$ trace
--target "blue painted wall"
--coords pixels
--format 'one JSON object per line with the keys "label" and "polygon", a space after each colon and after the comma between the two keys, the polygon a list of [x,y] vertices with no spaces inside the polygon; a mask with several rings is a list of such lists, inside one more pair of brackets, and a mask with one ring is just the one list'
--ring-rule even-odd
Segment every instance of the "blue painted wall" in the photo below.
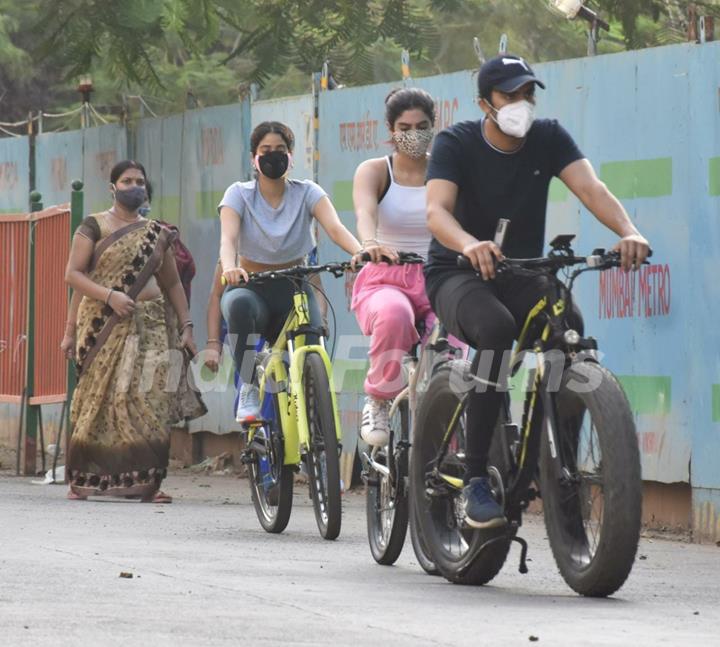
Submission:
{"label": "blue painted wall", "polygon": [[[588,330],[598,338],[608,366],[622,378],[635,410],[645,478],[665,482],[691,482],[696,491],[696,516],[708,528],[720,525],[715,504],[720,486],[720,330],[715,321],[720,313],[717,273],[720,237],[720,42],[701,45],[683,45],[537,65],[535,70],[548,86],[538,97],[539,116],[557,118],[570,131],[601,177],[617,194],[655,250],[651,268],[629,281],[617,273],[582,278],[577,292]],[[248,134],[253,124],[271,118],[290,122],[298,139],[293,175],[310,178],[312,166],[312,98],[308,96],[207,109],[161,119],[143,120],[129,137],[134,156],[146,164],[157,189],[155,214],[179,223],[199,266],[192,307],[200,341],[204,340],[204,310],[207,288],[217,255],[219,225],[213,208],[226,185],[249,176]],[[385,94],[398,83],[322,92],[319,100],[319,182],[331,195],[345,223],[354,230],[350,183],[359,162],[390,152],[383,112]],[[67,200],[70,181],[82,173],[86,181],[88,211],[105,204],[109,151],[119,159],[125,154],[125,133],[115,125],[87,131],[40,136],[37,141],[37,179],[46,205]],[[366,347],[348,307],[351,277],[324,281],[338,315],[338,370],[347,451],[354,448]],[[577,233],[577,251],[613,246],[614,239],[559,182],[552,187],[548,215],[548,239],[558,233]],[[471,71],[415,80],[437,99],[439,128],[480,115]],[[0,168],[17,168],[17,176],[5,173],[0,210],[23,209],[27,203],[28,139],[0,139]],[[219,432],[232,427],[226,396],[217,396],[210,428]],[[320,249],[323,260],[342,258],[343,254],[321,236]]]}

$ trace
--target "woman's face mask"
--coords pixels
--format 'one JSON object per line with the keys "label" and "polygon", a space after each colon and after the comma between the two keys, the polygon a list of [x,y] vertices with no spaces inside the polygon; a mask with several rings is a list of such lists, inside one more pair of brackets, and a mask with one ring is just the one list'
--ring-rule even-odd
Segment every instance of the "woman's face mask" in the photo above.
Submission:
{"label": "woman's face mask", "polygon": [[254,160],[255,168],[269,179],[278,179],[283,177],[286,173],[291,163],[292,156],[288,153],[283,151],[271,151],[262,155],[256,155]]}
{"label": "woman's face mask", "polygon": [[116,185],[115,188],[114,199],[123,207],[130,211],[135,211],[146,202],[147,198],[146,190],[144,186],[134,186],[128,189],[118,189]]}
{"label": "woman's face mask", "polygon": [[508,104],[497,110],[488,101],[487,103],[496,114],[496,116],[490,116],[498,125],[501,131],[507,135],[517,138],[524,138],[529,131],[534,119],[535,105],[525,99]]}
{"label": "woman's face mask", "polygon": [[433,137],[433,131],[430,129],[411,129],[413,130],[395,131],[392,134],[392,138],[398,150],[413,159],[421,159],[425,157]]}

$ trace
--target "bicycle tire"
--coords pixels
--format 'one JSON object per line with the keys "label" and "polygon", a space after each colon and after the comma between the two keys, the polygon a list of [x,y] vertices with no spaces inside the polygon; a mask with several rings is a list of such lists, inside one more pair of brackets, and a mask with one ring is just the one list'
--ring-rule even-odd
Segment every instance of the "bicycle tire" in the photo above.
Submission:
{"label": "bicycle tire", "polygon": [[306,461],[310,492],[318,528],[322,537],[328,540],[334,540],[339,536],[341,528],[341,501],[339,451],[333,403],[330,391],[329,380],[324,362],[318,353],[310,352],[305,357],[303,369],[303,380],[310,445],[306,455]]}
{"label": "bicycle tire", "polygon": [[419,565],[428,575],[435,576],[441,575],[435,564],[418,527],[417,514],[414,508],[414,499],[411,495],[409,498],[409,531],[412,547],[416,558]]}
{"label": "bicycle tire", "polygon": [[[554,471],[545,429],[540,461],[541,487],[547,536],[559,571],[570,588],[582,595],[592,597],[605,597],[613,594],[622,586],[631,572],[638,546],[641,523],[642,483],[639,451],[632,412],[621,386],[608,370],[593,362],[577,362],[566,368],[556,399],[557,419],[556,441],[561,448],[567,469],[588,485],[584,490],[581,482],[574,493],[572,483],[558,479]],[[602,510],[597,534],[591,537],[594,524],[590,517],[597,508],[599,490],[602,494]],[[600,458],[593,472],[589,472],[590,462],[596,460],[592,431],[593,427],[597,432]],[[571,379],[581,385],[597,384],[597,388],[579,393],[570,383]],[[589,412],[592,425],[587,434],[584,423]],[[587,450],[593,456],[577,459]],[[593,538],[598,540],[594,549],[590,545]],[[582,503],[590,496],[589,508]]]}
{"label": "bicycle tire", "polygon": [[266,456],[270,463],[269,468],[275,472],[275,490],[271,495],[269,489],[264,482],[264,476],[260,467],[261,457],[257,452],[253,452],[252,460],[248,466],[250,485],[251,497],[259,522],[266,532],[275,534],[283,532],[288,524],[292,509],[294,467],[283,464],[284,456],[283,436],[277,394],[267,393],[263,412],[269,423],[271,443]]}
{"label": "bicycle tire", "polygon": [[[408,524],[408,497],[406,485],[408,469],[408,453],[407,448],[395,453],[394,468],[394,486],[380,473],[373,474],[372,482],[366,486],[366,516],[368,541],[373,558],[379,565],[392,565],[399,558],[405,542]],[[403,400],[399,405],[394,420],[390,421],[394,441],[409,437],[408,431],[409,417],[407,400]],[[394,447],[390,444],[384,451],[394,451]]]}
{"label": "bicycle tire", "polygon": [[[482,585],[493,579],[503,566],[508,553],[510,539],[496,542],[479,551],[480,546],[508,531],[504,528],[483,530],[452,528],[445,522],[454,514],[455,502],[431,501],[426,492],[425,481],[426,466],[436,457],[441,441],[461,400],[458,389],[453,387],[452,374],[457,371],[456,375],[466,374],[470,364],[464,360],[453,360],[439,368],[430,381],[418,411],[414,433],[410,472],[412,492],[411,496],[415,497],[417,530],[441,575],[453,583],[471,585]],[[454,555],[446,544],[455,542],[466,545],[467,549],[460,555]],[[442,505],[453,506],[443,513]]]}

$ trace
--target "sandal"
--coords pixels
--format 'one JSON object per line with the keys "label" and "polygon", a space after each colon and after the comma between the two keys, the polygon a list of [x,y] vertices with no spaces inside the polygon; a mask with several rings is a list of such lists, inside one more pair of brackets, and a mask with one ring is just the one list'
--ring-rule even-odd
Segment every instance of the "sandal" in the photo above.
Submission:
{"label": "sandal", "polygon": [[67,499],[70,500],[87,500],[87,496],[84,496],[79,494],[72,490],[72,488],[68,491],[67,495]]}
{"label": "sandal", "polygon": [[157,504],[171,504],[173,500],[171,496],[165,493],[160,490],[158,490],[153,497],[149,502]]}

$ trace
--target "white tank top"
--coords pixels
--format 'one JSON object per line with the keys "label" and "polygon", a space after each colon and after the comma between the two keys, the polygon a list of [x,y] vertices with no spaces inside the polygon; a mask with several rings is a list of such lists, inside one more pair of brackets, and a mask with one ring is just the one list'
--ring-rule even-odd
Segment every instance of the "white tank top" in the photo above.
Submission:
{"label": "white tank top", "polygon": [[426,186],[417,187],[400,185],[395,182],[390,156],[386,158],[390,180],[388,188],[378,205],[378,223],[376,235],[378,243],[390,246],[400,251],[418,254],[423,258],[427,258],[431,235],[427,226],[426,205]]}

